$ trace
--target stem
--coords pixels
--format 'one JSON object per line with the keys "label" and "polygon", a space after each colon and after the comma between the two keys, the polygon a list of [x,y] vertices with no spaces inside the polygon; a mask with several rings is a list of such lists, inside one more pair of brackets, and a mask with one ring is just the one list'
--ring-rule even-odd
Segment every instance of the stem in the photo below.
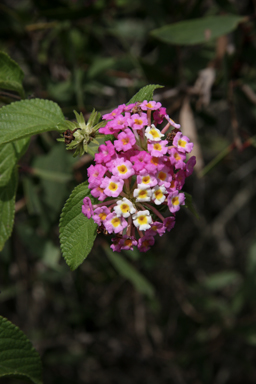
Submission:
{"label": "stem", "polygon": [[164,218],[158,210],[154,207],[147,203],[144,203],[145,207],[146,206],[153,211],[153,213],[163,221],[164,221]]}

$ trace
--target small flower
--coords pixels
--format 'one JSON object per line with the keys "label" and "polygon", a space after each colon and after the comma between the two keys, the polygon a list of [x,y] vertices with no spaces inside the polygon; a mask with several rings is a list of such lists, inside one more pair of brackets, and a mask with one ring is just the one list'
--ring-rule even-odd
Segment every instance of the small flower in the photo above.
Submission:
{"label": "small flower", "polygon": [[134,135],[130,129],[126,129],[118,135],[118,139],[114,141],[114,145],[116,149],[118,152],[123,151],[127,151],[133,147],[133,146],[136,142],[135,136]]}
{"label": "small flower", "polygon": [[157,157],[161,157],[165,154],[167,153],[168,147],[165,146],[168,144],[168,141],[166,140],[163,141],[161,141],[150,144],[148,144],[148,151],[150,152],[151,156]]}
{"label": "small flower", "polygon": [[193,156],[187,161],[186,166],[186,177],[190,176],[193,172],[194,167],[196,163],[196,158],[197,157]]}
{"label": "small flower", "polygon": [[151,127],[147,127],[145,133],[146,131],[145,136],[151,141],[157,141],[161,140],[161,136],[162,137],[165,135],[161,133],[161,131],[156,128],[154,124],[152,124]]}
{"label": "small flower", "polygon": [[134,173],[133,167],[131,162],[127,160],[124,160],[124,158],[119,158],[115,160],[114,160],[112,164],[112,171],[113,175],[122,179],[126,179],[133,175]]}
{"label": "small flower", "polygon": [[138,240],[138,248],[140,252],[145,252],[147,251],[154,245],[155,241],[154,237],[152,236],[144,236]]}
{"label": "small flower", "polygon": [[180,205],[184,205],[185,203],[185,197],[184,193],[179,193],[179,191],[174,191],[176,192],[171,192],[168,196],[167,200],[168,202],[169,211],[173,213],[178,211],[179,209],[180,211]]}
{"label": "small flower", "polygon": [[122,191],[124,182],[123,180],[118,178],[114,176],[110,178],[109,177],[105,177],[102,182],[100,186],[100,187],[104,189],[104,193],[108,196],[117,197]]}
{"label": "small flower", "polygon": [[172,227],[173,228],[175,224],[175,218],[174,216],[170,216],[170,217],[165,218],[163,224],[166,227],[167,231],[171,231]]}
{"label": "small flower", "polygon": [[154,110],[153,117],[156,124],[161,124],[163,121],[166,114],[166,108],[161,107],[161,108],[155,111]]}
{"label": "small flower", "polygon": [[91,218],[91,217],[93,213],[93,209],[90,198],[89,197],[85,197],[83,200],[82,212],[87,218]]}
{"label": "small flower", "polygon": [[156,185],[157,184],[157,180],[154,176],[147,173],[143,175],[138,175],[137,178],[137,184],[139,189],[147,189],[152,187]]}
{"label": "small flower", "polygon": [[156,110],[160,108],[161,107],[161,103],[160,102],[150,101],[149,102],[145,100],[141,103],[140,108],[143,110]]}
{"label": "small flower", "polygon": [[163,186],[157,186],[152,189],[152,199],[156,205],[160,205],[161,204],[165,201],[167,192],[165,187]]}
{"label": "small flower", "polygon": [[183,135],[181,132],[178,132],[175,136],[173,141],[173,145],[178,149],[178,151],[185,153],[186,152],[188,153],[192,151],[194,145],[192,144],[194,143],[190,143],[190,141],[188,137],[184,136]]}
{"label": "small flower", "polygon": [[133,195],[136,199],[136,202],[149,202],[151,199],[152,193],[151,189],[139,188],[134,190]]}
{"label": "small flower", "polygon": [[151,227],[150,225],[152,222],[152,218],[148,210],[143,210],[145,211],[139,211],[132,216],[134,225],[140,230],[144,231],[150,228]]}
{"label": "small flower", "polygon": [[143,128],[143,127],[147,125],[148,121],[147,119],[147,115],[145,113],[141,113],[141,115],[137,114],[133,114],[130,119],[130,125],[133,129],[134,130],[139,130]]}
{"label": "small flower", "polygon": [[115,214],[117,213],[110,213],[106,218],[104,224],[105,227],[109,233],[117,233],[121,231],[126,227],[127,227],[127,223],[125,219],[123,217],[119,217]]}
{"label": "small flower", "polygon": [[94,222],[100,226],[106,219],[106,217],[110,214],[110,210],[106,206],[102,206],[100,207],[99,207],[94,210],[94,215],[93,213],[92,217],[94,221]]}
{"label": "small flower", "polygon": [[135,207],[134,206],[131,201],[126,198],[121,199],[123,200],[119,200],[118,199],[117,204],[114,208],[114,210],[116,214],[118,217],[122,216],[125,218],[129,217],[130,215],[135,213],[136,211]]}

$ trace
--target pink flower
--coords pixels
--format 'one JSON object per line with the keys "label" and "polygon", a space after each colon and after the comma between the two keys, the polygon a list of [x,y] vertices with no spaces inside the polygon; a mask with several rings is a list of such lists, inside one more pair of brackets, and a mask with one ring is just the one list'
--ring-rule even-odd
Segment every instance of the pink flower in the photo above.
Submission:
{"label": "pink flower", "polygon": [[161,124],[163,121],[166,114],[166,108],[162,107],[161,108],[155,111],[154,110],[153,117],[156,124]]}
{"label": "pink flower", "polygon": [[145,100],[141,103],[140,108],[143,110],[156,110],[160,108],[162,107],[160,106],[162,106],[160,102],[150,101],[149,102]]}
{"label": "pink flower", "polygon": [[104,192],[104,188],[102,188],[99,186],[96,187],[91,190],[91,195],[96,198],[98,198],[98,200],[103,201],[107,198],[107,196]]}
{"label": "pink flower", "polygon": [[114,176],[110,178],[109,177],[105,177],[102,182],[100,186],[100,187],[104,189],[104,192],[107,196],[116,197],[121,193],[123,188],[124,182],[123,180],[117,177]]}
{"label": "pink flower", "polygon": [[102,117],[102,119],[107,120],[111,120],[113,119],[118,115],[123,112],[123,105],[121,105],[119,106],[110,113],[106,114],[105,113]]}
{"label": "pink flower", "polygon": [[147,173],[143,174],[145,175],[138,175],[137,178],[137,184],[139,189],[145,189],[153,187],[157,184],[157,180],[154,176]]}
{"label": "pink flower", "polygon": [[150,173],[155,174],[165,166],[161,158],[159,157],[151,156],[150,161],[145,165],[145,169]]}
{"label": "pink flower", "polygon": [[176,182],[175,186],[177,190],[181,190],[185,182],[185,176],[186,178],[185,171],[181,170],[179,170],[175,175],[175,182]]}
{"label": "pink flower", "polygon": [[147,236],[156,236],[158,233],[161,236],[165,233],[166,229],[166,228],[163,223],[155,221],[151,224],[151,228],[146,231],[145,234]]}
{"label": "pink flower", "polygon": [[148,144],[148,151],[150,152],[151,156],[157,157],[161,157],[165,154],[167,153],[168,147],[165,146],[169,143],[168,142],[167,140],[165,140],[161,141],[155,142],[151,144]]}
{"label": "pink flower", "polygon": [[110,213],[106,218],[104,222],[104,225],[106,229],[109,233],[117,233],[121,231],[126,227],[127,227],[127,223],[125,219],[121,216],[119,217],[114,213]]}
{"label": "pink flower", "polygon": [[175,224],[175,218],[174,216],[170,216],[170,217],[165,218],[163,224],[166,227],[167,231],[171,231],[172,227],[173,228]]}
{"label": "pink flower", "polygon": [[119,158],[115,160],[112,163],[111,171],[115,177],[116,176],[117,178],[126,179],[127,179],[134,174],[134,170],[131,162],[123,158]]}
{"label": "pink flower", "polygon": [[194,167],[196,163],[196,158],[197,157],[193,156],[187,161],[186,166],[186,177],[190,176],[193,172]]}
{"label": "pink flower", "polygon": [[115,251],[119,252],[122,250],[133,250],[133,246],[136,246],[137,244],[137,240],[132,236],[123,235],[123,237],[121,238],[116,237],[112,239],[113,244],[110,246],[114,252]]}
{"label": "pink flower", "polygon": [[88,219],[91,218],[92,214],[93,214],[93,209],[90,198],[89,197],[85,197],[83,200],[82,212]]}
{"label": "pink flower", "polygon": [[148,153],[144,151],[137,152],[139,153],[135,155],[130,158],[130,161],[134,162],[134,166],[133,167],[136,173],[137,172],[138,172],[145,168],[145,165],[150,161],[151,157]]}
{"label": "pink flower", "polygon": [[123,114],[118,115],[115,119],[111,121],[111,125],[114,129],[116,131],[126,129],[124,128],[128,127],[130,119],[129,120],[130,114],[131,113],[125,113],[125,116],[121,115]]}
{"label": "pink flower", "polygon": [[112,141],[106,141],[105,144],[100,145],[98,149],[98,153],[95,154],[95,162],[98,163],[105,163],[105,164],[111,160],[115,157],[116,157],[115,147],[114,146],[111,142]]}
{"label": "pink flower", "polygon": [[156,177],[158,180],[158,184],[161,185],[165,186],[167,188],[169,187],[172,180],[172,169],[170,167],[164,166],[162,169],[157,172]]}
{"label": "pink flower", "polygon": [[180,205],[184,205],[185,203],[185,197],[184,193],[179,193],[179,191],[173,191],[175,192],[171,192],[168,196],[167,201],[170,212],[174,213],[180,210]]}
{"label": "pink flower", "polygon": [[118,140],[116,140],[114,141],[114,145],[117,151],[127,151],[133,147],[133,146],[136,142],[135,136],[134,135],[130,129],[126,129],[118,135]]}
{"label": "pink flower", "polygon": [[185,136],[180,132],[178,132],[175,136],[173,141],[173,145],[177,148],[179,152],[185,153],[186,152],[188,153],[192,151],[194,144],[190,142],[189,138]]}
{"label": "pink flower", "polygon": [[138,241],[138,245],[137,245],[140,252],[145,252],[147,251],[154,245],[155,241],[154,237],[152,236],[142,236]]}
{"label": "pink flower", "polygon": [[107,206],[102,206],[100,207],[99,207],[94,210],[94,214],[92,216],[93,219],[96,224],[101,225],[103,223],[110,212],[109,208],[105,207]]}
{"label": "pink flower", "polygon": [[186,162],[185,164],[186,156],[184,153],[179,152],[176,148],[173,147],[169,149],[168,152],[170,156],[169,159],[170,163],[175,166],[175,169],[185,169],[186,167]]}
{"label": "pink flower", "polygon": [[148,124],[147,115],[144,113],[139,114],[135,114],[131,115],[131,117],[129,123],[133,130],[139,130],[141,129]]}
{"label": "pink flower", "polygon": [[107,169],[107,168],[99,164],[95,165],[91,165],[87,170],[87,171],[89,178],[88,177],[89,184],[89,188],[93,188],[99,185],[100,185],[102,179]]}

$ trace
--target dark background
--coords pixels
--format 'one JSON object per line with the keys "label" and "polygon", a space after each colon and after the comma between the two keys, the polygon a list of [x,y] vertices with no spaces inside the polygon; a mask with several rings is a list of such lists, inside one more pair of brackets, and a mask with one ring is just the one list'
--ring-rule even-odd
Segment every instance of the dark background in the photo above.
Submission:
{"label": "dark background", "polygon": [[[0,6],[0,49],[8,53],[22,68],[25,74],[24,85],[27,96],[51,99],[59,104],[67,118],[74,119],[73,110],[82,111],[87,117],[93,108],[101,112],[109,111],[119,104],[127,102],[141,87],[151,83],[165,85],[154,93],[175,121],[183,123],[183,129],[197,144],[194,153],[198,159],[197,171],[186,181],[184,190],[192,195],[199,215],[198,220],[185,208],[178,213],[175,229],[157,241],[148,253],[129,252],[121,255],[143,275],[154,288],[155,295],[143,295],[126,279],[118,273],[105,252],[104,245],[109,239],[100,235],[87,259],[75,272],[71,272],[61,257],[58,236],[58,221],[63,204],[75,186],[86,179],[86,169],[90,164],[90,157],[73,158],[56,139],[56,133],[48,133],[32,138],[28,151],[21,161],[14,230],[0,257],[1,313],[25,332],[42,357],[45,383],[50,384],[138,384],[176,383],[181,384],[240,384],[256,382],[256,302],[255,181],[256,159],[255,141],[256,105],[256,52],[255,1],[203,0],[150,1],[134,0],[93,1],[85,0],[2,0]],[[250,16],[228,36],[194,46],[167,45],[153,38],[149,32],[164,25],[194,18],[228,13]],[[26,167],[52,170],[71,175],[68,183],[53,182],[46,178],[32,176]],[[198,86],[199,71],[207,68],[216,75],[213,85],[202,89]],[[9,99],[0,93],[2,104],[16,99]],[[1,379],[3,383],[21,383],[13,379]]]}

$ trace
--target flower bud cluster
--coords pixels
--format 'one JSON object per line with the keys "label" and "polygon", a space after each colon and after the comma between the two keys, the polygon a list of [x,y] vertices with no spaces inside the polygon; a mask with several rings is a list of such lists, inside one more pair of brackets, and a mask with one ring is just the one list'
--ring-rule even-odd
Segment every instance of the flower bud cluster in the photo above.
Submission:
{"label": "flower bud cluster", "polygon": [[[185,202],[185,195],[181,190],[185,182],[185,178],[192,174],[196,161],[194,155],[186,163],[186,153],[192,152],[193,146],[188,137],[184,136],[180,130],[180,125],[175,123],[166,113],[166,109],[159,102],[143,100],[143,102],[126,105],[120,105],[110,113],[103,115],[103,119],[108,123],[98,131],[103,134],[112,134],[114,138],[113,142],[107,141],[99,147],[98,152],[95,156],[95,165],[91,165],[88,169],[89,188],[92,196],[98,199],[99,203],[92,205],[90,198],[86,196],[83,201],[82,211],[88,219],[92,217],[94,221],[104,233],[114,234],[111,247],[114,251],[132,250],[135,245],[142,252],[148,251],[154,243],[156,234],[161,235],[173,228],[175,223],[175,214]],[[166,218],[162,214],[162,207],[170,211]],[[161,130],[157,127],[163,123],[167,123]],[[170,127],[174,130],[166,135]]]}

